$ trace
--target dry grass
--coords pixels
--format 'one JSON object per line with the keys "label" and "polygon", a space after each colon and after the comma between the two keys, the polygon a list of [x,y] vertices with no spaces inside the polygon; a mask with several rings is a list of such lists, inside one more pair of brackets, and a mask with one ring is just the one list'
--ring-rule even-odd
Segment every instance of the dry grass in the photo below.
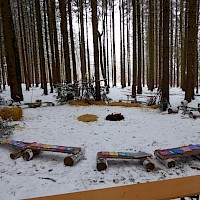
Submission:
{"label": "dry grass", "polygon": [[0,116],[3,120],[12,119],[13,121],[17,121],[21,119],[22,119],[23,115],[23,113],[22,108],[18,107],[14,108],[1,108],[0,111]]}
{"label": "dry grass", "polygon": [[156,105],[149,106],[138,103],[134,103],[122,102],[118,102],[106,103],[103,101],[96,101],[92,99],[81,99],[83,100],[78,100],[69,102],[68,104],[74,106],[88,106],[92,105],[105,106],[113,106],[130,107],[140,107],[147,108],[156,109],[160,106]]}
{"label": "dry grass", "polygon": [[74,106],[85,106],[96,105],[100,106],[104,105],[108,105],[103,101],[96,101],[92,99],[81,99],[83,100],[78,100],[69,102],[68,104]]}
{"label": "dry grass", "polygon": [[84,114],[86,115],[82,115],[77,118],[79,121],[86,122],[93,122],[98,120],[98,117],[96,115],[88,114]]}
{"label": "dry grass", "polygon": [[146,108],[156,109],[159,108],[159,105],[153,105],[149,106],[146,106]]}
{"label": "dry grass", "polygon": [[129,107],[142,107],[142,105],[138,103],[133,103],[119,102],[113,102],[106,105],[109,106],[116,106]]}

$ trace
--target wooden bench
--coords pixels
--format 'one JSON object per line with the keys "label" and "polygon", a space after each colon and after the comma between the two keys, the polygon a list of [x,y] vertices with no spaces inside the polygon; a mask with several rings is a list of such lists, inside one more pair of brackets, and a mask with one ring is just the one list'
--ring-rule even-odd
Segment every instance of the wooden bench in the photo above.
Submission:
{"label": "wooden bench", "polygon": [[33,198],[31,199],[34,200],[90,200],[88,199],[96,200],[132,200],[130,199],[139,200],[165,200],[192,196],[200,194],[200,175],[195,176],[190,176],[188,177],[171,179],[160,181],[144,183],[110,188],[79,192],[66,194],[56,195],[47,197]]}

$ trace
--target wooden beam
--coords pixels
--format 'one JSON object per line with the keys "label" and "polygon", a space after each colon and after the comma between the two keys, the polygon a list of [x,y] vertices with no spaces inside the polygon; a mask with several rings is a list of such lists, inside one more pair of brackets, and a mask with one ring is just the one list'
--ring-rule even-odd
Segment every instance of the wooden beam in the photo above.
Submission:
{"label": "wooden beam", "polygon": [[72,193],[57,195],[45,197],[35,198],[29,199],[32,200],[88,200],[90,199],[95,200],[128,200],[132,199],[143,200],[147,199],[152,200],[150,199],[157,200],[164,200],[191,196],[200,194],[200,175],[196,175],[198,176],[193,176],[181,178],[171,179],[153,182],[143,183],[124,186],[115,187],[111,188],[101,189],[87,191]]}

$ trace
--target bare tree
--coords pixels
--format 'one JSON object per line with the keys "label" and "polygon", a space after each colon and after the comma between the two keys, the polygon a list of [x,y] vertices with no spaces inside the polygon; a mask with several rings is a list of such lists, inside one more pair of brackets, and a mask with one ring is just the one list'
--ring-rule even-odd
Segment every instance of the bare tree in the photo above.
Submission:
{"label": "bare tree", "polygon": [[197,0],[192,0],[188,1],[189,5],[188,22],[188,30],[187,49],[187,84],[185,94],[185,99],[189,102],[191,102],[192,99],[194,99],[194,84],[195,76],[194,76],[196,60],[196,51],[193,50],[196,44],[196,14]]}
{"label": "bare tree", "polygon": [[150,63],[149,68],[149,77],[148,75],[149,82],[148,86],[149,90],[153,91],[154,87],[154,0],[149,0],[149,13],[150,11],[149,18],[149,59]]}
{"label": "bare tree", "polygon": [[133,26],[132,25],[133,30],[132,35],[133,33],[133,39],[132,44],[133,42],[132,46],[133,44],[133,53],[132,51],[133,57],[133,61],[132,63],[133,67],[132,72],[133,76],[132,87],[132,96],[136,96],[136,83],[137,79],[136,81],[137,77],[137,60],[136,45],[136,0],[132,0],[132,4],[133,10],[132,16]]}
{"label": "bare tree", "polygon": [[169,102],[169,19],[170,1],[168,0],[164,0],[163,3],[163,70],[162,87],[162,101],[167,102],[165,101]]}
{"label": "bare tree", "polygon": [[69,83],[73,82],[71,80],[71,75],[70,60],[69,49],[68,32],[67,23],[66,8],[66,4],[65,0],[59,0],[59,7],[61,15],[61,31],[63,39],[63,48],[64,52],[65,68],[65,78],[68,83]]}
{"label": "bare tree", "polygon": [[75,83],[77,80],[77,76],[76,61],[75,52],[74,37],[73,28],[72,17],[71,0],[68,0],[68,7],[69,19],[70,31],[70,35],[71,49],[72,57],[73,73],[73,79]]}
{"label": "bare tree", "polygon": [[47,85],[46,76],[45,64],[44,53],[43,37],[42,28],[42,24],[41,13],[40,4],[40,0],[36,0],[35,3],[36,18],[37,24],[38,41],[39,49],[40,64],[42,79],[42,81],[44,89],[44,94],[47,95],[48,95]]}
{"label": "bare tree", "polygon": [[13,21],[13,19],[11,9],[10,0],[0,0],[1,13],[3,25],[3,29],[5,45],[7,67],[9,79],[9,83],[11,91],[11,97],[15,102],[23,101],[23,97],[21,85],[21,74],[20,61],[17,43]]}
{"label": "bare tree", "polygon": [[137,0],[137,17],[138,33],[138,77],[137,92],[138,94],[142,94],[142,90],[141,77],[141,29],[140,14],[140,2],[141,1]]}
{"label": "bare tree", "polygon": [[100,91],[99,70],[99,57],[98,40],[98,27],[97,10],[97,0],[91,0],[92,14],[92,21],[93,37],[94,52],[94,56],[95,72],[95,80],[96,92],[96,96],[95,100],[98,101],[102,100],[101,99]]}

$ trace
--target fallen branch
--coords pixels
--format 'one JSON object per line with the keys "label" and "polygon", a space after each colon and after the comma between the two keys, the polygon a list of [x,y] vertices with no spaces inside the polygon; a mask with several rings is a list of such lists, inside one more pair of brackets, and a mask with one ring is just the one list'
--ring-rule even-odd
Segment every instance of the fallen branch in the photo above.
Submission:
{"label": "fallen branch", "polygon": [[49,180],[55,182],[57,181],[51,178],[45,177],[47,178],[43,177],[37,177],[40,179],[44,179]]}

